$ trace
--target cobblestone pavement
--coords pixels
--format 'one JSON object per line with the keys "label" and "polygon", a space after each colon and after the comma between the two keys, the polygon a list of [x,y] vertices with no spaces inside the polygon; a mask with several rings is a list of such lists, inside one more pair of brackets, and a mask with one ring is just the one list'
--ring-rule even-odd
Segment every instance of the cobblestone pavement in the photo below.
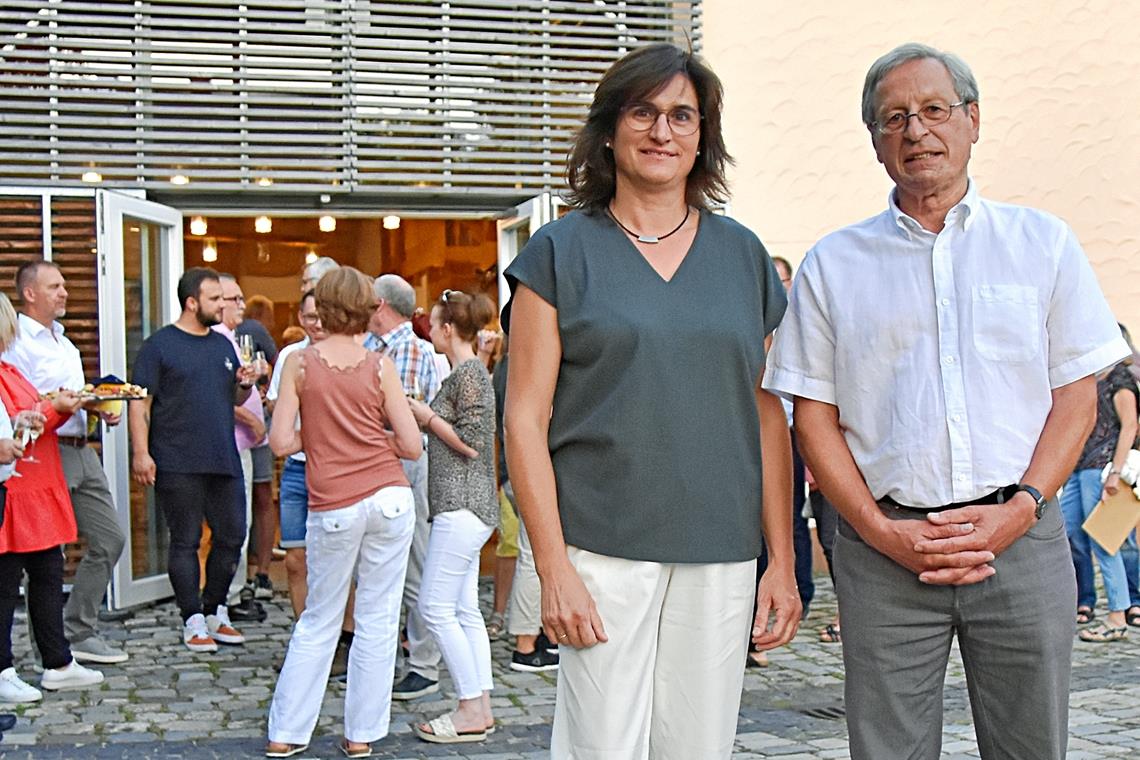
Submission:
{"label": "cobblestone pavement", "polygon": [[[286,645],[291,621],[287,602],[279,593],[264,624],[242,626],[249,643],[210,655],[189,653],[180,643],[176,609],[169,603],[139,611],[125,623],[104,624],[106,638],[124,642],[132,658],[122,666],[103,666],[106,681],[99,689],[46,694],[43,703],[16,707],[20,722],[0,742],[0,756],[8,758],[147,758],[252,757],[262,755],[267,710],[275,678],[273,665]],[[822,580],[811,613],[793,644],[771,654],[771,667],[747,671],[734,758],[848,758],[843,712],[841,647],[819,643],[816,631],[830,619],[836,606],[826,579]],[[493,643],[496,688],[493,702],[500,729],[482,745],[429,746],[411,735],[410,722],[449,710],[454,701],[438,694],[394,707],[391,736],[375,745],[376,756],[390,760],[420,758],[478,758],[482,760],[527,760],[546,757],[554,698],[554,674],[522,674],[507,669],[510,651],[505,640]],[[1140,732],[1140,632],[1128,641],[1111,644],[1075,643],[1069,760],[1134,756]],[[943,757],[978,758],[960,661],[955,654],[947,675]],[[344,686],[330,683],[310,752],[301,757],[339,757],[334,741],[340,734]],[[22,617],[16,623],[17,671],[35,683]],[[445,676],[442,694],[453,693]]]}

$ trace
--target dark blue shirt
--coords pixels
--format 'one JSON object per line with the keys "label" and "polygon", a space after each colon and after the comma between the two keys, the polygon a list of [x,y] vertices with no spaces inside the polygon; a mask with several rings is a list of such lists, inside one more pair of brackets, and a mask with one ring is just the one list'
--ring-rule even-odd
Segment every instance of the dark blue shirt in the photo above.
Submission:
{"label": "dark blue shirt", "polygon": [[147,388],[152,400],[149,434],[149,451],[159,471],[195,474],[222,474],[240,477],[242,473],[234,436],[234,411],[236,371],[240,363],[231,342],[221,334],[211,331],[204,335],[192,335],[171,324],[157,331],[144,342],[135,360],[131,382]]}

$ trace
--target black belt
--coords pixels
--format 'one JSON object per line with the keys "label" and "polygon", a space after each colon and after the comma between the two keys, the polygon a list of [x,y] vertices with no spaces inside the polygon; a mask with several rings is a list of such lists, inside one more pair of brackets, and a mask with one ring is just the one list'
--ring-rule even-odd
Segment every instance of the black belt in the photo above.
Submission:
{"label": "black belt", "polygon": [[80,436],[58,436],[58,440],[60,444],[76,448],[83,448],[87,446],[88,440],[86,437]]}
{"label": "black belt", "polygon": [[1010,500],[1017,492],[1017,484],[1011,485],[998,489],[988,494],[973,500],[953,503],[934,507],[919,507],[900,504],[889,496],[884,497],[881,501],[898,508],[919,512],[938,512],[953,509],[984,504],[1004,503]]}

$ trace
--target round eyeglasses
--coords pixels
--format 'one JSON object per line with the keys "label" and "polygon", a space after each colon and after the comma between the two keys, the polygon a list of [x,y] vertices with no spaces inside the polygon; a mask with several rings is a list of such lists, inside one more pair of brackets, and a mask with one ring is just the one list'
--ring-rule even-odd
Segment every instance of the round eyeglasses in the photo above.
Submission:
{"label": "round eyeglasses", "polygon": [[647,131],[653,128],[662,114],[666,115],[667,123],[674,134],[680,136],[686,136],[694,134],[698,129],[703,116],[695,109],[684,106],[680,106],[667,111],[663,111],[648,103],[634,103],[624,107],[622,112],[625,123],[631,129],[635,131]]}
{"label": "round eyeglasses", "polygon": [[924,106],[916,112],[908,113],[901,111],[888,112],[880,121],[870,124],[881,134],[896,134],[905,131],[912,117],[918,118],[921,123],[927,127],[944,123],[950,119],[954,108],[965,105],[967,101],[961,101],[951,104],[936,102],[930,103]]}

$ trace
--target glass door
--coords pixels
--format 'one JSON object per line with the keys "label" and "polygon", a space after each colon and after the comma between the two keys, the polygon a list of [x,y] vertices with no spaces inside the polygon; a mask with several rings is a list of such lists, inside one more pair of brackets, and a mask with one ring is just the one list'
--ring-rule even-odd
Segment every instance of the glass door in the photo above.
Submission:
{"label": "glass door", "polygon": [[[143,341],[155,330],[175,320],[180,312],[176,295],[177,282],[182,273],[182,215],[176,209],[111,191],[96,192],[97,230],[99,269],[99,327],[102,375],[114,375],[125,381],[131,378],[133,361]],[[111,601],[114,608],[133,606],[173,595],[166,573],[168,534],[162,515],[156,509],[153,488],[139,485],[130,478],[131,455],[126,414],[121,424],[103,434],[103,462],[127,543],[112,579]]]}
{"label": "glass door", "polygon": [[506,216],[498,220],[498,270],[499,308],[504,307],[509,300],[510,292],[503,273],[537,230],[542,226],[555,218],[555,204],[564,205],[562,200],[546,192],[528,200],[508,210]]}

